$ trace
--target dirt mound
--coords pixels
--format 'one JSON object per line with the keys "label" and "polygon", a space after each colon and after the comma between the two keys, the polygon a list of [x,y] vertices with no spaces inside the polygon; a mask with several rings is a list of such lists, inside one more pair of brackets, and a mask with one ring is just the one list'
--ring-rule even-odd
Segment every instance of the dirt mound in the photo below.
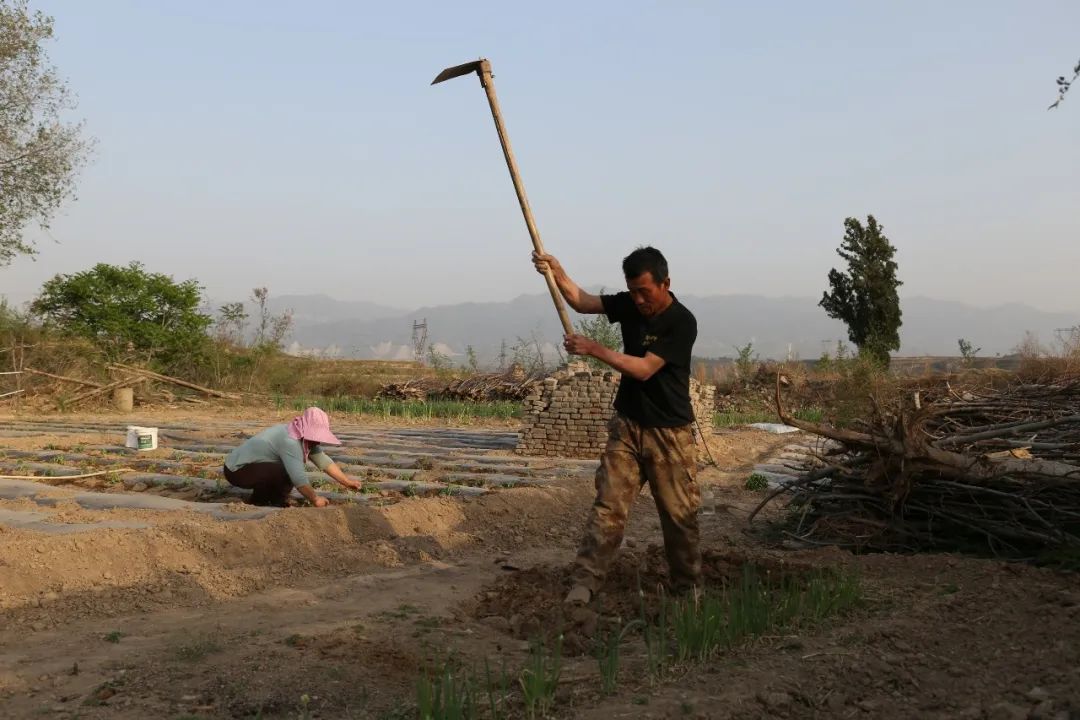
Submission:
{"label": "dirt mound", "polygon": [[[602,591],[588,609],[566,608],[563,599],[572,586],[573,564],[540,565],[516,571],[483,589],[468,610],[472,616],[521,640],[549,639],[558,634],[564,634],[563,648],[570,654],[587,652],[597,629],[609,625],[622,625],[641,616],[644,601],[645,612],[651,613],[658,604],[660,593],[670,593],[663,549],[658,545],[651,545],[643,551],[626,551],[619,553],[610,568]],[[751,567],[763,574],[799,573],[812,567],[809,563],[782,561],[763,555],[751,557],[742,552],[705,550],[703,554],[703,578],[706,589],[729,586],[740,578],[745,568]]]}

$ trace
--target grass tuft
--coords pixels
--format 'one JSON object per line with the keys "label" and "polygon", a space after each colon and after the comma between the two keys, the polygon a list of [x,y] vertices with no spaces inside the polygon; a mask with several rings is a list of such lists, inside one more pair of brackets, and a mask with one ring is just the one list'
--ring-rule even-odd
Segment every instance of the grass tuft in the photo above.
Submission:
{"label": "grass tuft", "polygon": [[201,637],[192,637],[174,648],[174,656],[179,660],[187,662],[198,662],[210,655],[221,651],[222,647],[213,637],[207,636]]}
{"label": "grass tuft", "polygon": [[561,676],[562,664],[562,634],[556,638],[554,647],[549,649],[542,640],[537,640],[532,643],[529,658],[519,678],[525,704],[526,716],[531,719],[539,717],[545,717],[554,705],[555,696]]}
{"label": "grass tuft", "polygon": [[767,489],[768,485],[768,480],[766,476],[760,473],[752,473],[747,479],[744,485],[745,489],[753,491],[759,491]]}
{"label": "grass tuft", "polygon": [[666,614],[670,616],[674,640],[674,659],[679,662],[705,662],[719,650],[732,648],[750,639],[778,629],[813,625],[831,616],[847,613],[862,601],[862,589],[858,577],[850,572],[832,570],[816,571],[809,574],[784,574],[774,577],[767,570],[764,575],[754,565],[745,565],[739,583],[715,591],[709,590],[676,600],[661,599],[661,604],[671,604]]}
{"label": "grass tuft", "polygon": [[481,682],[479,674],[463,667],[454,658],[448,658],[434,668],[430,667],[422,673],[416,684],[417,712],[418,720],[472,720],[479,717],[485,706],[490,720],[500,720],[506,716],[506,707],[509,695],[510,677],[503,666],[498,677],[494,677],[489,664],[485,658],[483,678]]}

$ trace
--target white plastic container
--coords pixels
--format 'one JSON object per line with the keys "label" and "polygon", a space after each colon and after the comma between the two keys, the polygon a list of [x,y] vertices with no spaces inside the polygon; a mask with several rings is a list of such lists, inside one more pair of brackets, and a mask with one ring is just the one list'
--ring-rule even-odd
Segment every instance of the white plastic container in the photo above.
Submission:
{"label": "white plastic container", "polygon": [[158,446],[158,428],[134,426],[127,426],[126,447],[142,451],[147,450],[155,450]]}

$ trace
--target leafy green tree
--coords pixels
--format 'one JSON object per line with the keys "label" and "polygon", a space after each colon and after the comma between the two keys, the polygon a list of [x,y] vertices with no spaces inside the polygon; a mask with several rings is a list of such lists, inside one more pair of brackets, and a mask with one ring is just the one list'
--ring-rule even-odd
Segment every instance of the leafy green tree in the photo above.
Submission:
{"label": "leafy green tree", "polygon": [[125,267],[99,264],[89,270],[69,275],[57,275],[43,285],[40,295],[31,305],[31,311],[63,332],[90,339],[110,357],[115,359],[135,352],[168,364],[202,350],[207,340],[206,331],[213,319],[200,312],[202,287],[193,279],[178,283],[167,275],[146,272],[140,263],[134,262]]}
{"label": "leafy green tree", "polygon": [[244,334],[249,316],[242,301],[223,304],[219,309],[218,316],[214,324],[218,340],[237,346],[243,346]]}
{"label": "leafy green tree", "polygon": [[958,340],[959,349],[965,365],[969,366],[973,365],[976,358],[977,353],[981,351],[981,347],[979,348],[974,347],[973,343],[963,338]]}
{"label": "leafy green tree", "polygon": [[24,237],[25,228],[33,223],[47,230],[51,218],[64,201],[73,198],[75,179],[89,152],[91,142],[82,136],[83,126],[63,121],[64,114],[75,107],[74,98],[49,61],[42,44],[53,36],[53,19],[39,12],[30,12],[26,0],[0,0],[0,267],[7,265],[18,255],[36,253],[33,243]]}
{"label": "leafy green tree", "polygon": [[748,385],[760,359],[759,355],[754,352],[752,341],[741,347],[735,346],[734,348],[737,354],[735,359],[736,371],[738,377],[744,384]]}
{"label": "leafy green tree", "polygon": [[847,272],[830,269],[828,278],[831,291],[825,292],[819,304],[830,317],[843,321],[847,325],[849,340],[858,347],[860,354],[882,365],[888,365],[890,352],[900,348],[899,331],[902,321],[897,288],[902,284],[897,278],[898,266],[894,259],[895,250],[874,217],[868,214],[865,228],[856,218],[846,218],[845,223],[846,233],[837,254],[847,262]]}

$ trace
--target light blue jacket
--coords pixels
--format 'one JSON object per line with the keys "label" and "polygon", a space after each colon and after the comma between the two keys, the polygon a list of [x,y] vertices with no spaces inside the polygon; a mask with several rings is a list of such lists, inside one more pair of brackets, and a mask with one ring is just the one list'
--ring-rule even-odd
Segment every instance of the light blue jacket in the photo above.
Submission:
{"label": "light blue jacket", "polygon": [[[230,452],[225,461],[225,466],[234,472],[249,464],[256,463],[274,462],[283,464],[290,479],[296,488],[309,484],[304,464],[302,441],[291,437],[286,424],[280,424],[269,428],[250,438]],[[325,471],[333,462],[321,449],[319,445],[313,445],[308,458],[321,470]]]}

